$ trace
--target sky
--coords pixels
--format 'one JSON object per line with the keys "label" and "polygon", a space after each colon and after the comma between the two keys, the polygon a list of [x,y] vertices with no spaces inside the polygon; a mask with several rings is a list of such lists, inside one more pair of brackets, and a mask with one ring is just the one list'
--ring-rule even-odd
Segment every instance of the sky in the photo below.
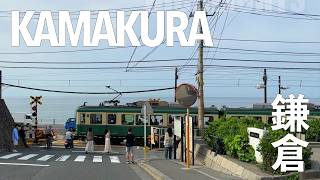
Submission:
{"label": "sky", "polygon": [[[208,19],[215,46],[222,49],[204,48],[205,66],[204,76],[205,84],[205,96],[208,100],[207,105],[215,105],[215,97],[237,98],[241,97],[260,98],[263,102],[263,91],[256,87],[262,83],[263,67],[292,68],[320,68],[319,53],[320,43],[300,43],[304,42],[320,42],[320,2],[313,0],[232,0],[227,8],[218,6],[218,0],[204,0],[204,5],[208,15]],[[15,10],[23,11],[30,10],[40,11],[45,10],[55,11],[64,10],[74,11],[87,10],[91,11],[130,8],[134,10],[141,9],[150,10],[153,0],[132,1],[72,0],[65,1],[35,0],[22,1],[18,0],[0,1],[0,61],[16,61],[20,62],[33,61],[58,62],[109,61],[129,61],[135,49],[131,47],[109,50],[96,50],[81,52],[20,54],[28,52],[58,51],[92,49],[88,47],[49,47],[47,42],[43,42],[41,47],[11,47],[11,16],[10,11]],[[132,68],[127,72],[123,69],[85,70],[50,70],[28,69],[15,69],[3,68],[3,66],[19,67],[21,64],[0,62],[4,83],[39,88],[69,91],[92,92],[110,92],[105,86],[110,86],[119,91],[131,91],[170,87],[174,87],[174,68],[166,69],[154,69],[142,72],[138,69]],[[278,91],[277,80],[281,76],[283,86],[289,87],[282,93],[286,96],[290,94],[303,94],[316,104],[320,104],[320,70],[284,70],[267,68],[268,80],[268,98],[275,98]],[[191,59],[189,64],[197,65],[197,47],[181,47],[177,44],[173,47],[160,46],[155,49],[147,47],[138,47],[133,55],[132,61],[163,59]],[[179,78],[178,83],[189,83],[197,85],[195,76],[197,69],[182,66],[188,61],[173,61],[171,62],[141,62],[136,66],[155,66],[164,65],[177,66],[179,70]],[[193,0],[178,1],[168,0],[155,1],[154,10],[178,10],[188,13],[195,11],[197,2]],[[92,96],[88,95],[71,95],[40,92],[9,87],[3,87],[3,98],[29,97],[31,95],[41,95],[45,97],[60,97],[73,96],[81,98]],[[151,98],[173,98],[174,91],[168,91],[123,95],[123,99],[132,97],[144,99]],[[111,67],[120,65],[100,64],[65,65],[29,64],[22,64],[25,66],[74,67]],[[154,12],[150,17],[151,35],[155,35],[155,26],[156,18]],[[257,15],[258,11],[250,11],[251,15],[247,13],[251,8],[268,10],[270,16]],[[273,41],[289,41],[292,43],[237,41],[231,39]],[[225,66],[253,66],[262,68],[247,69],[231,67],[212,67],[212,65]],[[29,27],[33,32],[37,21],[33,20]],[[98,49],[109,47],[107,43],[101,42]],[[259,62],[241,61],[230,61],[230,59],[243,60],[260,60]],[[277,51],[278,53],[253,52],[252,50],[267,51]],[[139,21],[135,27],[136,33],[139,37]],[[113,98],[103,94],[102,99]],[[285,63],[265,61],[291,61]],[[307,64],[291,62],[317,62]],[[290,15],[280,14],[283,12],[291,13]],[[298,13],[310,15],[296,15]],[[191,16],[189,23],[193,22]],[[297,52],[295,53],[284,53],[282,52]],[[131,68],[135,63],[130,63]],[[128,64],[120,64],[121,67]]]}

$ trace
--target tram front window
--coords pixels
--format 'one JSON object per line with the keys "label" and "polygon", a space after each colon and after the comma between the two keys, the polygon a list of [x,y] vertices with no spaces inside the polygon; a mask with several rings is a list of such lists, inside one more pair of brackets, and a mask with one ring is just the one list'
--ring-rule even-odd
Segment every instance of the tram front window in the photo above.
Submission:
{"label": "tram front window", "polygon": [[85,124],[85,114],[80,114],[80,124]]}

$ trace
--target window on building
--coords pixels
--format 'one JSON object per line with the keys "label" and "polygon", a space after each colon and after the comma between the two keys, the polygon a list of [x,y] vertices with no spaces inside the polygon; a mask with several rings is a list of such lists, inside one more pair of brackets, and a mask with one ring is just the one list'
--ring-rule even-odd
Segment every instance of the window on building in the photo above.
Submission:
{"label": "window on building", "polygon": [[116,114],[108,114],[107,116],[108,124],[116,124]]}
{"label": "window on building", "polygon": [[85,124],[85,114],[83,113],[84,114],[80,114],[80,124]]}
{"label": "window on building", "polygon": [[122,124],[125,125],[134,125],[134,115],[132,114],[122,114]]}
{"label": "window on building", "polygon": [[102,114],[90,114],[90,123],[93,124],[102,124]]}

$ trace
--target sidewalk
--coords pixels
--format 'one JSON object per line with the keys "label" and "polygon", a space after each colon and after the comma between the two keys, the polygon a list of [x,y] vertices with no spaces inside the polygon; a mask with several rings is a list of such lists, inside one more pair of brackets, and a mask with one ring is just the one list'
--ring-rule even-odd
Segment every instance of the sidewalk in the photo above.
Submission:
{"label": "sidewalk", "polygon": [[190,169],[186,169],[184,165],[181,162],[173,160],[155,159],[154,159],[144,162],[139,162],[139,165],[151,175],[156,179],[179,180],[206,180],[210,179],[217,180],[234,180],[239,179],[238,177],[234,177],[208,168],[200,165],[190,166]]}

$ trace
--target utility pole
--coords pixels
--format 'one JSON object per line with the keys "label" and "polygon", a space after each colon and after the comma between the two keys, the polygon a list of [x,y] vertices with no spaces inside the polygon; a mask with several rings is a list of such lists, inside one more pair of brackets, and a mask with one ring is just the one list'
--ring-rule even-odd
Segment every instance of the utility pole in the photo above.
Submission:
{"label": "utility pole", "polygon": [[0,99],[2,99],[2,71],[0,69]]}
{"label": "utility pole", "polygon": [[264,102],[266,105],[267,101],[267,72],[265,68],[264,70],[263,80],[264,84]]}
{"label": "utility pole", "polygon": [[[174,97],[174,102],[177,102],[176,96],[176,92],[178,80],[178,69],[176,66],[175,71],[175,84],[174,88],[175,86]],[[177,143],[176,145],[177,141],[176,134],[174,134],[174,159],[176,159],[176,157]],[[182,146],[182,142],[181,145],[181,149],[183,150]],[[183,128],[181,127],[180,127],[181,129]]]}
{"label": "utility pole", "polygon": [[278,93],[281,94],[281,90],[285,90],[289,88],[288,87],[282,86],[281,83],[281,76],[278,76]]}
{"label": "utility pole", "polygon": [[[201,136],[204,136],[204,91],[203,68],[203,40],[199,40],[198,55],[198,68],[197,72],[198,90],[199,94],[198,95],[198,123],[200,131]],[[198,9],[198,11],[203,11],[203,0],[199,0]],[[199,24],[198,30],[200,35],[201,33],[202,35],[203,31],[201,25]]]}
{"label": "utility pole", "polygon": [[178,70],[176,66],[175,71],[175,84],[174,88],[175,86],[174,98],[174,102],[176,102],[176,92],[178,80]]}
{"label": "utility pole", "polygon": [[278,76],[278,94],[281,94],[281,76]]}

